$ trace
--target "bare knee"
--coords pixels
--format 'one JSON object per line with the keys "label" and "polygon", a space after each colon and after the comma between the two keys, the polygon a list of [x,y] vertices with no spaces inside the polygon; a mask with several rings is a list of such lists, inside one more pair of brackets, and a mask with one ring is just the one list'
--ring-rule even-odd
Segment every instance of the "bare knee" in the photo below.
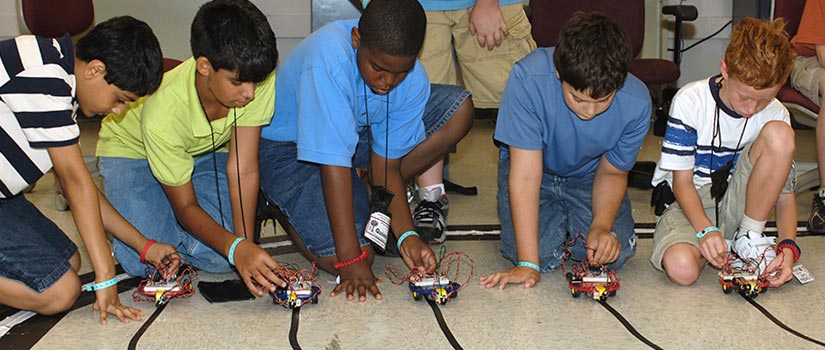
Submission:
{"label": "bare knee", "polygon": [[81,258],[79,252],[77,252],[68,260],[71,265],[72,271],[73,269],[75,273],[78,273],[81,266]]}
{"label": "bare knee", "polygon": [[696,247],[683,243],[675,245],[667,250],[664,255],[662,263],[669,278],[675,283],[684,286],[692,285],[698,278],[704,263],[701,259],[701,255]]}
{"label": "bare knee", "polygon": [[50,287],[43,292],[38,294],[33,304],[32,311],[45,315],[51,315],[66,311],[73,306],[80,294],[81,285],[78,276],[73,271],[69,271]]}
{"label": "bare knee", "polygon": [[766,146],[771,154],[782,154],[792,156],[795,151],[795,138],[793,129],[786,122],[776,121],[771,121],[766,124],[760,133],[760,138],[763,138]]}

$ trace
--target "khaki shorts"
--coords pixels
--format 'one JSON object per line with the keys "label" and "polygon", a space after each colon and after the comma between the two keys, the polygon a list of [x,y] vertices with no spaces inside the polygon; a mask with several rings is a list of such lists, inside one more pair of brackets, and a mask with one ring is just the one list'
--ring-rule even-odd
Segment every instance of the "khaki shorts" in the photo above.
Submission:
{"label": "khaki shorts", "polygon": [[453,40],[463,80],[464,87],[472,93],[475,108],[498,108],[502,93],[509,76],[510,71],[515,62],[519,60],[536,48],[536,44],[531,35],[531,27],[521,3],[501,7],[502,15],[509,29],[509,34],[502,42],[500,46],[490,50],[480,47],[475,36],[469,34],[469,21],[472,8],[452,11],[430,11],[426,13],[428,21],[424,43],[419,58],[425,68],[432,83],[459,85],[455,65]]}
{"label": "khaki shorts", "polygon": [[[719,205],[719,211],[718,226],[724,235],[725,239],[732,239],[735,232],[744,214],[747,185],[753,166],[748,157],[752,143],[742,150],[729,182],[728,188]],[[663,271],[662,262],[664,253],[672,246],[679,243],[688,243],[698,247],[699,241],[696,237],[696,232],[676,201],[657,219],[654,235],[653,248],[651,261],[656,269]],[[707,184],[698,189],[698,193],[708,218],[715,223],[715,201],[710,195],[711,184]],[[792,167],[782,193],[793,193],[795,188],[796,176],[795,166]]]}
{"label": "khaki shorts", "polygon": [[794,62],[790,78],[791,86],[795,89],[799,91],[805,96],[817,105],[821,107],[820,87],[820,83],[825,77],[825,69],[819,63],[816,56],[806,57],[798,56]]}

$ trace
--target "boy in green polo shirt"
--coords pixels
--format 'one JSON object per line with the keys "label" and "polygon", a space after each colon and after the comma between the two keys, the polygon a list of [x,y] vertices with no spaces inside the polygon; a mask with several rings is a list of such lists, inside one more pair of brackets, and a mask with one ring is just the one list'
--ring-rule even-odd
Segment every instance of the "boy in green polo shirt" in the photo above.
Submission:
{"label": "boy in green polo shirt", "polygon": [[[274,109],[274,71],[278,58],[275,36],[264,14],[248,0],[215,0],[201,6],[192,24],[191,42],[193,57],[165,74],[160,88],[156,93],[131,105],[125,115],[108,115],[103,122],[97,149],[106,195],[126,219],[152,239],[175,246],[181,256],[195,267],[210,272],[230,272],[234,264],[250,291],[258,295],[283,283],[272,271],[277,265],[270,255],[247,239],[252,236],[259,184],[258,147],[261,126],[268,124]],[[137,251],[115,239],[114,254],[130,275],[146,275]]]}

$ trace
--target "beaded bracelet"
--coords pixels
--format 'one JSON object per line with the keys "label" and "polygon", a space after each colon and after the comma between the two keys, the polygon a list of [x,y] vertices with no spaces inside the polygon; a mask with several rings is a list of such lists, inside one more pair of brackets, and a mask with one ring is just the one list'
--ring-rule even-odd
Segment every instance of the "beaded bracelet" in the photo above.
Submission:
{"label": "beaded bracelet", "polygon": [[801,250],[795,241],[790,239],[784,239],[786,240],[782,240],[779,244],[778,243],[776,248],[781,251],[784,248],[788,248],[792,250],[793,254],[793,260],[794,264],[798,261],[801,255]]}
{"label": "beaded bracelet", "polygon": [[366,250],[362,250],[361,254],[357,257],[346,261],[340,262],[336,262],[332,265],[336,270],[340,270],[341,268],[349,266],[358,262],[366,259],[367,258],[367,254]]}
{"label": "beaded bracelet", "polygon": [[141,251],[140,256],[140,262],[145,263],[146,261],[145,259],[149,249],[156,242],[154,239],[150,239],[145,245]]}
{"label": "beaded bracelet", "polygon": [[228,253],[227,257],[230,264],[230,265],[235,266],[234,257],[234,252],[238,244],[246,238],[242,237],[237,237],[232,244]]}
{"label": "beaded bracelet", "polygon": [[415,236],[420,237],[418,233],[414,231],[410,230],[401,235],[399,239],[397,241],[397,246],[399,253],[401,250],[401,246],[403,241],[410,236]]}
{"label": "beaded bracelet", "polygon": [[526,261],[519,261],[517,265],[517,266],[524,267],[528,267],[533,269],[540,273],[541,273],[541,270],[539,266],[533,263]]}
{"label": "beaded bracelet", "polygon": [[111,279],[103,282],[97,283],[92,283],[85,286],[83,288],[84,291],[95,291],[103,289],[108,288],[117,284],[118,283],[118,279],[119,278],[115,277]]}
{"label": "beaded bracelet", "polygon": [[719,228],[715,226],[710,226],[695,234],[697,239],[702,239],[705,235],[713,231],[721,232]]}

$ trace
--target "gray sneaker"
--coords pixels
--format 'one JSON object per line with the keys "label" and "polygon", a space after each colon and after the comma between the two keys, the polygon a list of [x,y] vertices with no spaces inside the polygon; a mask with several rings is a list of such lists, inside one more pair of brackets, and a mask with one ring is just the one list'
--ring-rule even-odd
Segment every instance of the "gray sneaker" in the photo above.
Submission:
{"label": "gray sneaker", "polygon": [[823,203],[823,197],[818,192],[813,195],[811,214],[807,224],[807,228],[809,232],[819,234],[825,234],[825,203]]}
{"label": "gray sneaker", "polygon": [[419,195],[421,199],[413,213],[413,220],[417,231],[424,242],[435,243],[439,244],[444,242],[446,238],[446,232],[448,208],[448,201],[446,195],[442,194],[440,189],[427,190],[423,188],[419,190]]}

